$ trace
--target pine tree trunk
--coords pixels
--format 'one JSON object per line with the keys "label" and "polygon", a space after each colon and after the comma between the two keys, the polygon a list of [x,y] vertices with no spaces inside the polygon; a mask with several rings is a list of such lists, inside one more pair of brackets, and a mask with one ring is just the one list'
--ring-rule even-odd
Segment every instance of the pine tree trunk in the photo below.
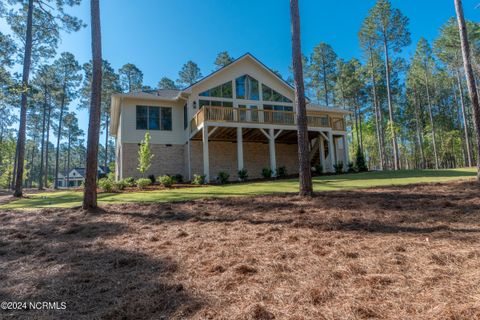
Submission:
{"label": "pine tree trunk", "polygon": [[69,188],[69,178],[70,166],[71,142],[71,130],[69,130],[68,138],[67,155],[66,175],[66,187]]}
{"label": "pine tree trunk", "polygon": [[59,124],[58,122],[57,142],[56,149],[55,164],[54,185],[54,189],[58,189],[58,181],[59,165],[60,145],[62,134],[63,115],[65,107],[66,86],[65,82],[63,86],[62,98],[60,107]]}
{"label": "pine tree trunk", "polygon": [[50,134],[49,136],[50,131],[51,117],[51,110],[52,108],[49,102],[48,107],[47,119],[46,132],[46,136],[45,155],[45,175],[44,182],[46,187],[48,188],[49,165],[49,140]]}
{"label": "pine tree trunk", "polygon": [[384,37],[384,47],[385,61],[386,77],[387,95],[389,114],[390,128],[392,136],[392,149],[394,157],[394,170],[400,170],[399,155],[397,137],[395,129],[395,125],[393,114],[393,109],[391,93],[390,76],[390,62],[388,49],[388,45],[386,37]]}
{"label": "pine tree trunk", "polygon": [[326,64],[324,58],[323,53],[322,51],[322,55],[323,73],[324,90],[325,96],[325,102],[327,107],[329,106],[328,93],[327,75],[326,74]]}
{"label": "pine tree trunk", "polygon": [[477,181],[480,181],[480,114],[480,110],[479,99],[478,95],[472,67],[470,54],[471,54],[463,11],[462,2],[461,0],[454,0],[458,23],[461,42],[462,53],[464,64],[468,89],[472,105],[474,125],[476,131],[477,153]]}
{"label": "pine tree trunk", "polygon": [[300,21],[298,4],[298,0],[290,0],[291,27],[292,39],[292,53],[295,90],[295,100],[297,116],[298,145],[299,167],[299,196],[312,196],[313,191],[309,156],[308,137],[308,133],[305,96],[301,49],[300,32]]}
{"label": "pine tree trunk", "polygon": [[42,121],[42,130],[41,143],[40,158],[40,162],[38,180],[38,188],[39,190],[43,190],[43,180],[44,158],[45,136],[46,125],[47,111],[47,94],[45,89],[44,96],[43,112]]}
{"label": "pine tree trunk", "polygon": [[98,151],[100,125],[101,103],[102,69],[102,57],[101,36],[100,13],[99,0],[91,0],[91,23],[92,45],[92,74],[91,97],[87,146],[86,169],[83,208],[87,210],[93,210],[97,208],[97,195],[96,191],[97,185]]}
{"label": "pine tree trunk", "polygon": [[376,82],[374,74],[374,70],[373,55],[371,46],[369,50],[370,54],[370,60],[372,88],[373,99],[373,103],[375,116],[375,124],[376,128],[377,138],[379,157],[380,170],[385,170],[385,156],[384,151],[383,134],[380,129],[381,121],[382,121],[378,103],[377,91],[376,86]]}
{"label": "pine tree trunk", "polygon": [[421,126],[420,115],[420,109],[418,104],[417,93],[415,90],[414,95],[415,113],[416,125],[417,139],[419,146],[420,153],[421,159],[421,168],[424,169],[426,168],[426,164],[424,152],[423,147],[423,138]]}
{"label": "pine tree trunk", "polygon": [[439,170],[439,162],[437,149],[436,140],[435,123],[434,123],[431,99],[430,95],[429,84],[427,65],[425,65],[425,75],[424,73],[427,99],[429,115],[430,122],[431,128],[432,140],[434,155],[435,165],[435,169]]}
{"label": "pine tree trunk", "polygon": [[33,42],[32,37],[33,39],[32,33],[34,2],[33,0],[28,0],[28,8],[26,28],[25,48],[23,66],[22,84],[23,88],[21,99],[20,120],[18,134],[17,146],[18,154],[17,159],[14,197],[22,197],[23,193],[23,178],[24,170],[25,150],[26,128],[27,101],[31,59]]}
{"label": "pine tree trunk", "polygon": [[459,70],[457,68],[456,71],[456,75],[458,88],[459,92],[461,108],[462,112],[463,123],[464,133],[465,144],[467,153],[468,166],[470,167],[473,165],[472,158],[472,154],[471,145],[468,127],[467,118],[466,106],[465,105],[463,88]]}

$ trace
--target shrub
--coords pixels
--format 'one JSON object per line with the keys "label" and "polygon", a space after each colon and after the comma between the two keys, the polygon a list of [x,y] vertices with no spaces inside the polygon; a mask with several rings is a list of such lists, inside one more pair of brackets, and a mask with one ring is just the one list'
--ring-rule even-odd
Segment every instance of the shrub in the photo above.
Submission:
{"label": "shrub", "polygon": [[363,172],[368,171],[367,165],[366,164],[364,155],[360,147],[357,147],[355,161],[355,166],[358,172]]}
{"label": "shrub", "polygon": [[228,183],[230,175],[227,173],[222,171],[218,173],[217,180],[220,184],[224,184]]}
{"label": "shrub", "polygon": [[173,176],[174,182],[175,183],[183,183],[183,176],[180,174],[175,174],[177,175]]}
{"label": "shrub", "polygon": [[98,182],[98,186],[102,191],[106,192],[110,192],[113,190],[114,186],[114,185],[113,181],[107,178],[101,178]]}
{"label": "shrub", "polygon": [[200,175],[194,174],[192,181],[192,184],[200,185],[205,184],[205,175]]}
{"label": "shrub", "polygon": [[124,179],[123,180],[127,187],[134,187],[135,185],[135,179],[132,177],[128,177]]}
{"label": "shrub", "polygon": [[158,182],[159,180],[160,184],[167,188],[172,186],[175,181],[174,182],[174,178],[168,175],[164,175],[164,176],[159,177]]}
{"label": "shrub", "polygon": [[248,174],[247,169],[242,169],[238,171],[238,176],[241,182],[242,181],[246,181],[248,178]]}
{"label": "shrub", "polygon": [[342,174],[343,172],[343,161],[342,163],[341,161],[333,165],[334,169],[336,174]]}
{"label": "shrub", "polygon": [[136,181],[137,188],[138,187],[140,189],[144,189],[148,186],[152,184],[151,179],[145,178],[141,178]]}
{"label": "shrub", "polygon": [[154,184],[156,181],[155,175],[151,174],[153,175],[149,175],[148,178],[149,180],[150,178],[151,184]]}
{"label": "shrub", "polygon": [[354,164],[353,162],[349,162],[348,165],[348,172],[351,173],[355,172]]}
{"label": "shrub", "polygon": [[277,177],[281,177],[280,178],[288,176],[287,175],[287,170],[285,166],[280,166],[282,167],[277,168]]}
{"label": "shrub", "polygon": [[269,168],[263,168],[261,173],[263,178],[268,179],[272,177],[273,173],[273,171]]}
{"label": "shrub", "polygon": [[316,164],[315,167],[315,172],[317,175],[321,175],[323,172],[323,166],[320,164]]}
{"label": "shrub", "polygon": [[126,180],[118,180],[120,181],[113,182],[113,186],[115,190],[119,191],[123,190],[128,186],[127,182],[124,181]]}

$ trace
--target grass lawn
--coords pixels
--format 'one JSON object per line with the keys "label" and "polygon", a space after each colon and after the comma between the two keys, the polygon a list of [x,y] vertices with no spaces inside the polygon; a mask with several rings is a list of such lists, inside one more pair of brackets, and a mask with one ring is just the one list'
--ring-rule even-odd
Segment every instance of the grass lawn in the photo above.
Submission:
{"label": "grass lawn", "polygon": [[[100,204],[110,204],[132,202],[165,202],[190,200],[211,197],[247,196],[282,193],[295,193],[298,189],[298,181],[294,179],[265,182],[259,182],[218,186],[209,186],[194,188],[121,193],[103,193],[99,195]],[[476,168],[462,168],[460,169],[438,170],[412,170],[381,172],[374,172],[316,177],[314,179],[314,189],[317,193],[321,191],[344,190],[393,185],[402,185],[414,183],[443,182],[454,180],[471,178],[476,175]],[[78,191],[61,191],[57,192],[30,194],[27,198],[11,202],[0,206],[0,209],[33,209],[55,207],[62,208],[75,207],[81,204],[83,194]]]}

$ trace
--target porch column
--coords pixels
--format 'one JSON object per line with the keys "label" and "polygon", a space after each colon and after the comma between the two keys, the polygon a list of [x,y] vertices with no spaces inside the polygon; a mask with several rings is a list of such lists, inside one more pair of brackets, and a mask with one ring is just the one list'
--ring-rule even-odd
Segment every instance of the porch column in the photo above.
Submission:
{"label": "porch column", "polygon": [[209,173],[209,158],[208,137],[208,126],[204,125],[202,132],[203,152],[203,170],[205,177],[205,182],[208,183],[210,178]]}
{"label": "porch column", "polygon": [[270,128],[269,131],[269,152],[270,164],[270,168],[272,171],[272,176],[275,177],[276,177],[276,160],[275,141],[275,133],[273,128]]}
{"label": "porch column", "polygon": [[333,135],[331,130],[329,131],[328,132],[328,148],[329,150],[328,155],[330,163],[329,164],[328,172],[334,172],[335,156],[334,157],[335,150],[333,140]]}
{"label": "porch column", "polygon": [[236,128],[237,132],[237,167],[238,171],[244,169],[243,147],[243,130],[240,126]]}
{"label": "porch column", "polygon": [[348,170],[349,156],[348,141],[347,136],[345,133],[342,138],[343,139],[344,153],[344,166],[346,170]]}
{"label": "porch column", "polygon": [[324,140],[322,136],[323,135],[319,135],[318,139],[320,139],[319,146],[319,154],[320,164],[322,167],[322,171],[325,172],[326,172],[325,159],[325,153]]}

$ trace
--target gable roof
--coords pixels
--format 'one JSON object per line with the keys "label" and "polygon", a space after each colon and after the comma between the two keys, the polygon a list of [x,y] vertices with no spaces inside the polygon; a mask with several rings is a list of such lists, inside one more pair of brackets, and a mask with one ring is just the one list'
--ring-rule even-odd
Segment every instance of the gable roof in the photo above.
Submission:
{"label": "gable roof", "polygon": [[182,90],[185,92],[190,92],[192,88],[212,77],[217,74],[226,70],[246,59],[249,59],[259,66],[267,71],[268,73],[291,89],[291,90],[295,90],[293,86],[281,77],[275,73],[275,72],[254,56],[248,52],[243,55],[217,70],[204,77],[191,85]]}

